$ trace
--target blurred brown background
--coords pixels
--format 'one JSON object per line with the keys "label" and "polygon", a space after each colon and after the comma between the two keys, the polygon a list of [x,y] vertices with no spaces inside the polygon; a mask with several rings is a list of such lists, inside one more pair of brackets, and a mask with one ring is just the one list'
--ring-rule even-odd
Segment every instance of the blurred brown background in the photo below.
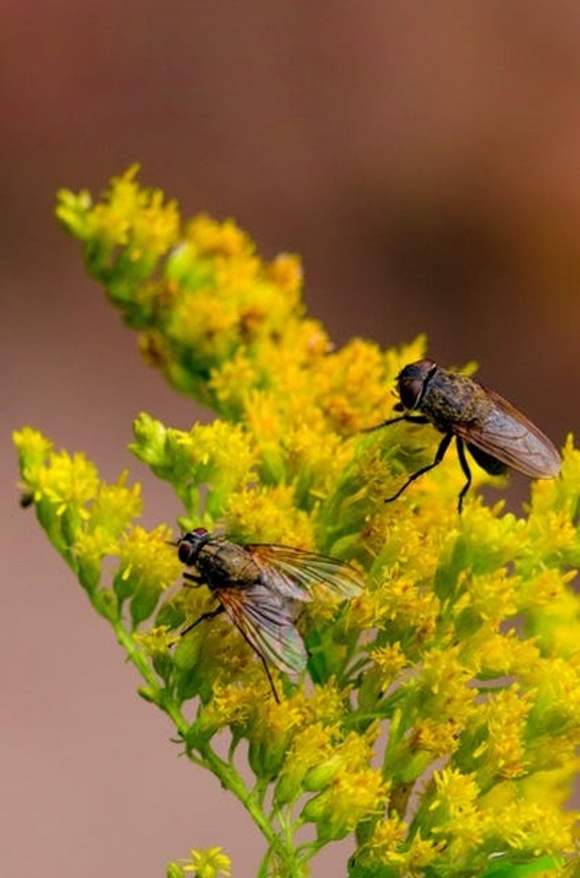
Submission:
{"label": "blurred brown background", "polygon": [[[167,859],[187,855],[189,846],[223,845],[233,858],[236,876],[254,875],[263,845],[248,820],[213,780],[179,761],[168,722],[134,694],[137,680],[105,625],[92,615],[68,572],[47,545],[31,513],[18,510],[10,429],[29,423],[50,434],[59,446],[85,450],[111,479],[125,466],[145,484],[146,522],[173,521],[180,511],[173,496],[123,450],[131,436],[131,420],[141,409],[183,428],[197,415],[187,399],[178,398],[136,356],[135,341],[82,270],[79,248],[60,231],[52,216],[55,191],[60,186],[101,191],[110,177],[139,159],[144,181],[178,197],[185,215],[204,210],[218,217],[233,216],[253,234],[267,257],[283,249],[303,254],[308,310],[323,320],[338,344],[357,333],[389,346],[428,332],[431,355],[445,366],[478,359],[484,381],[512,399],[558,442],[580,427],[578,349],[580,266],[580,5],[572,0],[499,0],[413,4],[383,0],[327,4],[299,2],[76,2],[54,0],[36,4],[6,2],[0,15],[2,126],[0,142],[3,401],[2,449],[4,597],[2,615],[2,792],[0,873],[18,878],[40,871],[44,876],[163,875]],[[515,477],[510,488],[512,504],[527,495],[528,483]],[[330,853],[318,867],[317,878],[340,874]]]}

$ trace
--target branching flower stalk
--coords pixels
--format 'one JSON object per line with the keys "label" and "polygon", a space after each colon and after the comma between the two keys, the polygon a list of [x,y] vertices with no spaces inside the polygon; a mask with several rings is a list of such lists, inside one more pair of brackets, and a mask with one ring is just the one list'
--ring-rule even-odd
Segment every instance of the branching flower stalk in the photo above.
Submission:
{"label": "branching flower stalk", "polygon": [[[116,180],[97,204],[87,192],[59,194],[58,216],[65,229],[83,244],[87,268],[138,335],[141,354],[177,388],[216,412],[216,420],[181,431],[142,413],[134,424],[133,454],[176,491],[181,528],[226,526],[232,540],[284,544],[328,554],[357,564],[367,583],[363,595],[337,605],[315,599],[297,620],[310,657],[303,680],[272,671],[281,703],[274,701],[263,669],[237,630],[222,615],[180,639],[178,630],[214,605],[207,588],[175,588],[181,577],[172,528],[162,524],[148,533],[138,523],[142,494],[125,473],[107,485],[84,455],[55,450],[51,441],[27,426],[15,434],[24,490],[33,498],[38,520],[143,678],[140,694],[168,714],[191,762],[211,770],[250,814],[267,842],[259,877],[301,878],[310,874],[310,861],[322,847],[349,836],[353,844],[346,870],[352,878],[573,875],[578,817],[566,805],[577,772],[580,735],[580,602],[572,586],[580,560],[579,517],[580,454],[567,439],[560,478],[532,484],[530,501],[521,517],[504,511],[502,500],[490,508],[474,490],[458,517],[455,501],[464,476],[452,459],[414,484],[395,504],[384,503],[406,476],[433,458],[436,432],[403,424],[367,435],[359,431],[388,418],[396,400],[390,391],[401,367],[425,355],[424,337],[393,351],[357,338],[335,351],[320,323],[306,316],[301,300],[302,277],[298,258],[284,254],[263,262],[248,236],[231,221],[217,222],[204,215],[183,224],[175,203],[138,185],[135,167]],[[216,847],[169,864],[171,878],[194,873],[205,878],[230,875],[229,857]],[[475,486],[491,480],[480,470]]]}

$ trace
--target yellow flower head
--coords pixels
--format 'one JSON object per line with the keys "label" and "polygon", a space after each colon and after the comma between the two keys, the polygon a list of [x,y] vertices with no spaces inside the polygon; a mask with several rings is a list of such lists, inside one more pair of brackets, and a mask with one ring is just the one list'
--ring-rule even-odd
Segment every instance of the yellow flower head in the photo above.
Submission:
{"label": "yellow flower head", "polygon": [[182,860],[180,866],[183,874],[194,873],[195,878],[229,878],[231,875],[231,861],[229,856],[223,852],[220,847],[211,847],[209,848],[196,850],[191,848],[189,860]]}
{"label": "yellow flower head", "polygon": [[[385,352],[374,342],[356,339],[338,348],[302,305],[302,269],[296,256],[262,259],[250,237],[231,219],[221,221],[202,215],[186,223],[161,192],[141,187],[132,167],[95,203],[88,193],[59,193],[60,222],[83,243],[87,267],[139,337],[145,358],[175,387],[216,413],[214,422],[176,429],[144,413],[135,420],[133,453],[174,490],[181,528],[221,528],[233,541],[280,543],[354,562],[367,584],[359,596],[330,605],[313,585],[309,603],[255,572],[255,582],[224,566],[222,580],[204,581],[208,573],[178,563],[174,526],[145,530],[133,521],[141,512],[141,491],[123,476],[106,486],[86,457],[53,450],[51,442],[29,427],[16,434],[23,486],[46,533],[76,574],[99,614],[106,619],[145,681],[140,693],[169,714],[191,759],[210,768],[250,813],[268,843],[261,874],[304,875],[310,858],[329,841],[353,833],[352,873],[356,878],[483,875],[498,868],[535,867],[542,856],[561,858],[571,849],[577,816],[565,810],[569,785],[577,773],[580,736],[580,599],[574,586],[580,559],[578,504],[580,453],[567,439],[560,476],[533,484],[529,506],[519,515],[505,513],[503,500],[489,508],[476,489],[494,478],[473,466],[473,485],[459,517],[455,503],[465,475],[451,454],[395,501],[386,503],[414,472],[431,463],[441,438],[433,428],[403,422],[373,430],[398,412],[396,377],[404,366],[426,356],[425,337]],[[190,872],[209,878],[229,874],[229,861],[218,848],[195,852],[172,876]],[[298,675],[283,673],[273,660],[299,635],[305,644]],[[160,597],[185,572],[184,588]],[[314,824],[312,835],[295,835],[305,821]],[[264,670],[264,661],[276,688],[275,698]]]}

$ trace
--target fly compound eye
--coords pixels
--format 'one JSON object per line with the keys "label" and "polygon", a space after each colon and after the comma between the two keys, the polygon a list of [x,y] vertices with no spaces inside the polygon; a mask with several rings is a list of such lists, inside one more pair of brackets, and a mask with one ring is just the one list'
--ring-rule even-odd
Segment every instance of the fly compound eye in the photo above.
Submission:
{"label": "fly compound eye", "polygon": [[401,372],[398,377],[398,388],[401,401],[405,410],[414,410],[419,404],[424,393],[427,380],[436,368],[436,364],[432,360],[424,359],[412,364],[407,365]]}
{"label": "fly compound eye", "polygon": [[424,386],[424,381],[416,378],[406,378],[402,375],[399,379],[399,391],[401,402],[405,410],[411,410],[415,408],[419,402],[421,398]]}
{"label": "fly compound eye", "polygon": [[188,566],[194,565],[201,549],[210,539],[211,535],[205,528],[199,527],[183,535],[178,544],[178,557],[181,562]]}
{"label": "fly compound eye", "polygon": [[181,539],[178,545],[178,558],[181,563],[187,566],[191,566],[194,562],[198,550],[196,546],[191,543],[190,534],[188,534]]}

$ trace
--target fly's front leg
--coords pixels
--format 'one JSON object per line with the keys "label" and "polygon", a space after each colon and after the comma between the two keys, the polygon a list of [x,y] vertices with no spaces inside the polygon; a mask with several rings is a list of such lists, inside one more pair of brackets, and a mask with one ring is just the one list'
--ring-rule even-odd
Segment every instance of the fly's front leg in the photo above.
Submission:
{"label": "fly's front leg", "polygon": [[194,628],[201,622],[205,620],[209,620],[214,618],[220,614],[224,611],[224,607],[220,604],[215,610],[207,612],[203,614],[194,622],[189,625],[182,631],[181,630],[180,636],[183,636],[188,633]]}
{"label": "fly's front leg", "polygon": [[390,497],[386,498],[384,502],[391,502],[395,500],[417,479],[422,475],[438,466],[442,461],[449,447],[453,434],[449,433],[444,435],[438,448],[433,462],[423,467],[411,475],[398,491]]}
{"label": "fly's front leg", "polygon": [[[184,587],[196,587],[207,584],[203,577],[198,574],[192,574],[185,572],[182,574],[183,578],[187,580],[187,583],[184,584]],[[189,583],[193,583],[193,585],[189,586]]]}
{"label": "fly's front leg", "polygon": [[429,423],[428,418],[421,415],[416,415],[404,414],[386,420],[376,425],[360,430],[361,433],[370,433],[391,425],[404,421],[412,423],[425,424]]}

